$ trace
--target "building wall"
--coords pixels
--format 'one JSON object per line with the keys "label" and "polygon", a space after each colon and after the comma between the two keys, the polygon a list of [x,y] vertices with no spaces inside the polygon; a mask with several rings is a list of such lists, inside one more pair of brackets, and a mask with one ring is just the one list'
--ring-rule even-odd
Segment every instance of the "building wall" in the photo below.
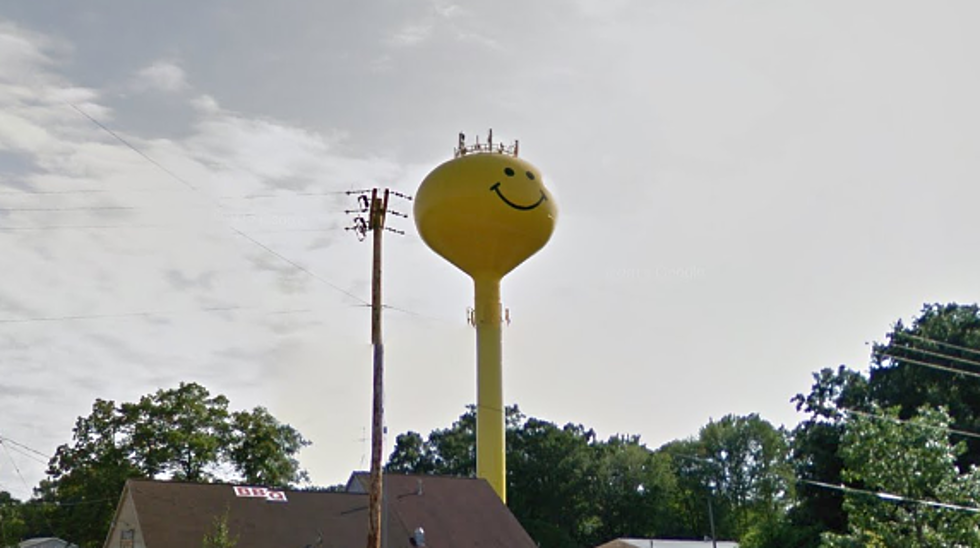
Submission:
{"label": "building wall", "polygon": [[140,529],[135,506],[127,488],[122,503],[105,544],[103,548],[147,548],[143,539],[142,533]]}

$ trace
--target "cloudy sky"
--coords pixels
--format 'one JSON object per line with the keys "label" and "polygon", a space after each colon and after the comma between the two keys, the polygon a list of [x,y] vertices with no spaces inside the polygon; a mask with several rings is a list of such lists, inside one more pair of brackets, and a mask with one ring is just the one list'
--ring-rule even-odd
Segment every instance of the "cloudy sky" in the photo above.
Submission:
{"label": "cloudy sky", "polygon": [[[548,247],[505,279],[502,296],[514,322],[505,330],[505,398],[535,417],[593,426],[601,436],[636,432],[651,446],[693,434],[712,417],[757,412],[776,424],[796,424],[790,397],[809,388],[811,371],[840,363],[866,368],[869,341],[880,340],[895,319],[911,317],[924,302],[977,301],[980,93],[976,2],[875,0],[840,2],[627,0],[280,2],[233,0],[150,2],[37,0],[2,4],[0,17],[0,435],[48,455],[68,440],[75,417],[87,414],[95,397],[123,401],[195,380],[242,408],[263,405],[315,441],[301,459],[318,485],[336,483],[367,464],[370,410],[369,247],[346,232],[349,189],[384,186],[412,194],[429,169],[450,158],[458,131],[520,140],[522,156],[541,169],[561,208],[558,230]],[[474,334],[464,318],[473,293],[467,278],[426,249],[410,221],[393,221],[408,234],[386,239],[386,322],[389,447],[395,433],[447,426],[475,399]],[[0,456],[0,488],[24,497],[43,475],[43,458],[12,450]]]}

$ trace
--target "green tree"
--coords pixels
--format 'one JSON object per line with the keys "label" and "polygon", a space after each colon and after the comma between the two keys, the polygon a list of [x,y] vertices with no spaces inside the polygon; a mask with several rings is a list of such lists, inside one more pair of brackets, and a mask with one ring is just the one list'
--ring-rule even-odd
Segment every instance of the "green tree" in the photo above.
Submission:
{"label": "green tree", "polygon": [[[141,397],[138,403],[124,403],[112,410],[121,438],[120,447],[127,451],[127,459],[147,477],[168,476],[180,481],[199,482],[214,479],[216,472],[215,467],[221,463],[223,450],[230,442],[231,425],[227,398],[221,395],[212,397],[205,387],[195,383],[181,383],[177,389],[163,390]],[[100,441],[112,443],[116,440],[105,439]]]}
{"label": "green tree", "polygon": [[890,548],[936,548],[980,546],[980,516],[974,512],[941,506],[947,504],[974,508],[980,500],[980,473],[975,468],[961,474],[955,461],[965,450],[965,443],[951,444],[949,438],[950,415],[943,409],[923,408],[907,422],[900,422],[898,407],[882,408],[874,406],[871,413],[852,416],[848,419],[840,450],[844,463],[843,479],[850,485],[861,486],[861,490],[846,493],[844,505],[849,517],[848,533],[825,533],[822,546],[829,548],[846,548],[858,546]]}
{"label": "green tree", "polygon": [[256,484],[278,487],[285,487],[295,483],[310,481],[307,472],[301,468],[296,456],[303,447],[309,445],[309,441],[305,439],[291,426],[279,422],[264,407],[257,407],[250,411],[233,412],[228,443],[225,450],[231,464],[246,482]]}
{"label": "green tree", "polygon": [[847,528],[847,517],[843,507],[843,496],[841,492],[815,486],[806,481],[816,481],[838,484],[842,482],[843,462],[838,452],[848,411],[867,411],[869,407],[869,386],[865,376],[842,365],[835,369],[826,368],[813,375],[814,382],[808,395],[798,394],[793,398],[798,412],[805,413],[808,417],[799,423],[792,435],[792,461],[797,479],[796,502],[787,515],[788,525],[785,529],[786,537],[772,545],[799,548],[812,548],[819,545],[821,532],[843,533]]}
{"label": "green tree", "polygon": [[[507,449],[508,475],[508,506],[532,537],[544,548],[568,548],[594,546],[619,537],[701,538],[708,533],[707,507],[708,471],[719,485],[726,474],[740,477],[742,491],[733,504],[718,500],[732,512],[744,512],[746,524],[752,516],[782,511],[788,491],[785,433],[754,415],[746,417],[728,417],[704,430],[704,439],[671,443],[657,451],[648,450],[636,436],[614,436],[605,441],[598,440],[593,430],[573,423],[560,426],[545,420],[524,417],[515,406],[508,410]],[[398,436],[388,464],[388,471],[473,476],[475,469],[475,418],[471,407],[451,428],[435,430],[426,438],[412,431]],[[723,468],[710,471],[683,457],[718,457]],[[731,487],[722,486],[726,497]]]}
{"label": "green tree", "polygon": [[396,436],[394,447],[385,467],[386,471],[394,473],[413,474],[436,474],[436,467],[435,458],[432,454],[432,448],[420,434],[412,431]]}
{"label": "green tree", "polygon": [[659,450],[671,457],[677,480],[676,516],[685,524],[686,534],[692,536],[708,536],[711,531],[706,507],[710,501],[715,520],[715,534],[718,539],[741,539],[756,527],[772,527],[782,522],[792,499],[793,481],[787,433],[755,414],[743,416],[728,415],[717,421],[711,421],[701,429],[696,439],[677,441],[666,445]]}
{"label": "green tree", "polygon": [[234,548],[237,544],[238,540],[237,536],[232,537],[228,523],[229,512],[227,511],[221,516],[215,517],[213,521],[211,531],[205,534],[202,544],[202,548]]}
{"label": "green tree", "polygon": [[[898,406],[900,418],[910,418],[922,405],[947,407],[956,429],[980,431],[980,384],[968,375],[980,370],[980,310],[976,305],[945,304],[927,304],[910,324],[898,320],[886,337],[886,342],[873,344],[870,374],[864,375],[840,365],[837,370],[825,369],[814,375],[814,383],[808,395],[798,394],[794,399],[798,410],[809,415],[793,432],[793,459],[799,484],[797,503],[788,514],[796,536],[782,544],[800,548],[811,548],[819,544],[821,531],[843,533],[849,529],[842,493],[807,484],[806,479],[838,484],[842,481],[843,462],[839,450],[848,413],[854,411],[867,412],[873,403],[883,407]],[[980,440],[970,438],[957,463],[963,472],[980,463]],[[966,374],[955,373],[955,369],[966,370]]]}
{"label": "green tree", "polygon": [[295,459],[296,454],[309,443],[298,431],[279,422],[263,408],[233,413],[228,412],[228,400],[223,396],[212,396],[202,385],[182,382],[178,388],[158,391],[135,402],[119,404],[99,398],[93,405],[91,414],[76,421],[72,442],[59,447],[49,463],[48,477],[37,490],[38,499],[52,506],[50,521],[56,529],[51,532],[85,548],[101,546],[123,485],[128,478],[171,478],[187,481],[204,482],[216,479],[277,486],[303,481],[306,477]]}
{"label": "green tree", "polygon": [[0,546],[6,547],[16,545],[25,538],[28,528],[23,517],[21,509],[22,505],[20,501],[12,497],[10,493],[5,491],[0,491]]}
{"label": "green tree", "polygon": [[[896,322],[885,343],[876,343],[873,347],[869,384],[872,400],[883,407],[899,406],[901,418],[908,418],[916,413],[921,406],[945,407],[949,411],[954,429],[980,431],[980,382],[968,375],[980,372],[980,308],[976,305],[944,304],[930,304],[924,306],[920,314],[908,325],[901,321]],[[966,449],[958,461],[963,471],[973,465],[980,465],[980,439],[968,439]],[[966,374],[954,373],[958,370],[965,370]]]}
{"label": "green tree", "polygon": [[[524,416],[516,406],[507,407],[508,505],[531,536],[547,548],[572,547],[592,545],[598,526],[598,519],[593,500],[597,453],[593,448],[596,440],[593,432],[577,425],[557,426],[549,422]],[[426,439],[414,432],[398,435],[386,469],[391,472],[410,473],[425,473],[475,477],[475,406],[468,406],[467,410],[450,428],[433,430]]]}
{"label": "green tree", "polygon": [[539,419],[530,418],[508,438],[508,505],[531,536],[543,546],[550,548],[596,545],[601,524],[596,503],[597,453],[594,449],[595,433],[579,425],[568,424],[563,427]]}
{"label": "green tree", "polygon": [[653,452],[641,444],[638,436],[615,436],[596,447],[598,460],[596,482],[594,494],[599,526],[595,535],[599,542],[621,537],[650,537],[670,533],[674,526],[673,511],[670,503],[676,496],[678,487],[669,456],[664,453]]}

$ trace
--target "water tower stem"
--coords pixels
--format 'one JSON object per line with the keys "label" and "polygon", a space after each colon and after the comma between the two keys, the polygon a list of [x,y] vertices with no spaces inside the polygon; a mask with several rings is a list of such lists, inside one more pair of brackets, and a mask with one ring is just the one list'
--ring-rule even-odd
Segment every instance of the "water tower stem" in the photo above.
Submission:
{"label": "water tower stem", "polygon": [[502,352],[500,280],[491,278],[475,278],[475,311],[477,335],[477,446],[477,476],[486,480],[506,504],[505,416],[502,385]]}

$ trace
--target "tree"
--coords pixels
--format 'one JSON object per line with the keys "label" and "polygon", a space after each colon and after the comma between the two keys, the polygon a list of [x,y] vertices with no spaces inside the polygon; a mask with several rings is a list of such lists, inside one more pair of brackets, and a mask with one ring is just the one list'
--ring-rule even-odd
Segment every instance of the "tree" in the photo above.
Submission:
{"label": "tree", "polygon": [[23,539],[26,533],[28,528],[21,513],[21,505],[20,501],[12,497],[10,493],[5,491],[0,491],[0,546],[13,546]]}
{"label": "tree", "polygon": [[229,513],[227,509],[222,516],[218,516],[214,518],[211,531],[205,534],[202,544],[202,548],[233,548],[237,545],[238,537],[231,535],[228,523]]}
{"label": "tree", "polygon": [[651,451],[640,442],[639,436],[614,436],[594,448],[598,454],[596,482],[594,493],[598,526],[595,537],[600,541],[623,537],[642,538],[669,534],[674,527],[674,514],[671,502],[677,495],[677,484],[669,456],[663,453]]}
{"label": "tree", "polygon": [[[975,304],[930,304],[924,306],[920,314],[907,326],[901,321],[896,322],[885,343],[876,343],[873,347],[869,384],[872,400],[884,407],[898,406],[901,418],[909,418],[923,406],[945,407],[949,412],[954,429],[980,431],[980,381],[969,375],[980,372],[980,308]],[[962,471],[973,465],[980,465],[980,439],[968,439],[966,449],[958,461]],[[960,369],[967,373],[956,373]]]}
{"label": "tree", "polygon": [[740,540],[757,526],[773,527],[783,520],[793,493],[792,468],[789,459],[787,433],[755,414],[744,416],[728,415],[701,428],[697,439],[683,440],[667,444],[659,450],[671,457],[677,479],[678,517],[686,521],[688,532],[706,536],[711,532],[706,507],[710,502],[715,520],[715,537]]}
{"label": "tree", "polygon": [[184,481],[205,482],[217,479],[275,486],[283,486],[304,480],[306,476],[295,459],[296,454],[309,443],[298,431],[279,422],[263,408],[233,413],[228,412],[228,399],[220,395],[212,397],[206,388],[195,383],[181,383],[177,389],[160,390],[133,403],[116,404],[99,398],[93,405],[91,415],[76,420],[72,442],[58,447],[48,466],[48,477],[36,491],[40,500],[55,505],[51,520],[57,530],[51,532],[83,547],[102,546],[114,508],[126,480],[133,477],[178,479]]}
{"label": "tree", "polygon": [[264,407],[257,407],[250,411],[233,412],[228,445],[226,449],[229,461],[247,483],[278,487],[285,487],[298,482],[307,482],[309,478],[307,472],[301,468],[295,456],[301,449],[310,444],[295,429],[278,421]]}
{"label": "tree", "polygon": [[[756,517],[782,512],[789,492],[785,432],[754,415],[743,417],[730,416],[703,429],[703,439],[677,441],[653,452],[641,443],[638,436],[618,435],[601,442],[592,429],[576,424],[557,425],[546,420],[524,417],[516,407],[508,408],[507,451],[508,473],[508,506],[534,540],[545,548],[570,548],[592,546],[620,537],[702,538],[710,529],[707,523],[707,488],[712,480],[733,503],[718,499],[731,515],[745,516],[743,526]],[[434,430],[426,439],[413,431],[398,436],[387,471],[473,476],[475,471],[475,418],[472,407],[451,428]],[[719,470],[706,470],[685,457],[718,458]],[[728,478],[738,477],[738,489]]]}
{"label": "tree", "polygon": [[842,365],[835,370],[827,368],[813,374],[814,383],[808,395],[798,394],[793,398],[798,411],[809,415],[794,430],[792,437],[792,461],[797,479],[796,504],[789,510],[787,533],[788,537],[774,544],[802,548],[812,548],[819,545],[821,533],[827,531],[841,533],[847,530],[847,517],[843,507],[843,496],[841,492],[818,487],[806,482],[817,481],[838,484],[842,481],[843,462],[838,452],[848,412],[869,410],[869,390],[867,377]]}
{"label": "tree", "polygon": [[[805,531],[805,536],[783,541],[784,545],[802,548],[811,548],[819,544],[822,530],[842,534],[849,530],[843,493],[814,486],[805,481],[818,481],[836,484],[841,483],[844,464],[839,452],[849,414],[870,411],[872,403],[886,409],[897,405],[900,418],[907,419],[915,415],[922,405],[948,408],[955,429],[980,431],[980,383],[969,375],[980,370],[980,309],[977,305],[927,304],[910,325],[898,320],[886,336],[886,342],[873,344],[870,373],[865,375],[841,366],[836,370],[825,369],[814,375],[814,383],[808,395],[798,394],[794,399],[798,410],[809,415],[793,432],[793,459],[799,484],[796,505],[790,510],[789,519],[796,532]],[[964,471],[980,463],[980,440],[968,438],[965,451],[958,458],[959,470]],[[954,371],[966,369],[965,375]]]}
{"label": "tree", "polygon": [[899,407],[885,408],[874,406],[870,414],[853,415],[848,419],[840,450],[844,463],[844,479],[849,485],[861,487],[845,494],[844,506],[849,516],[848,533],[825,532],[823,546],[830,548],[870,547],[893,548],[927,548],[980,546],[980,516],[975,512],[944,505],[954,505],[975,508],[980,500],[980,473],[975,468],[961,474],[955,461],[965,450],[965,443],[951,444],[949,440],[950,415],[943,409],[924,407],[907,422],[899,420]]}
{"label": "tree", "polygon": [[596,545],[601,522],[595,505],[597,466],[594,432],[580,425],[568,424],[562,427],[540,419],[530,418],[508,438],[508,505],[531,536],[543,546],[550,548]]}
{"label": "tree", "polygon": [[[138,403],[124,403],[112,410],[122,448],[127,451],[127,460],[148,477],[168,476],[181,481],[200,482],[215,478],[215,468],[223,459],[222,451],[230,440],[232,426],[228,409],[228,399],[221,395],[211,397],[207,389],[197,383],[181,383],[177,389],[163,390],[141,397]],[[99,442],[115,442],[115,440],[100,439]]]}

